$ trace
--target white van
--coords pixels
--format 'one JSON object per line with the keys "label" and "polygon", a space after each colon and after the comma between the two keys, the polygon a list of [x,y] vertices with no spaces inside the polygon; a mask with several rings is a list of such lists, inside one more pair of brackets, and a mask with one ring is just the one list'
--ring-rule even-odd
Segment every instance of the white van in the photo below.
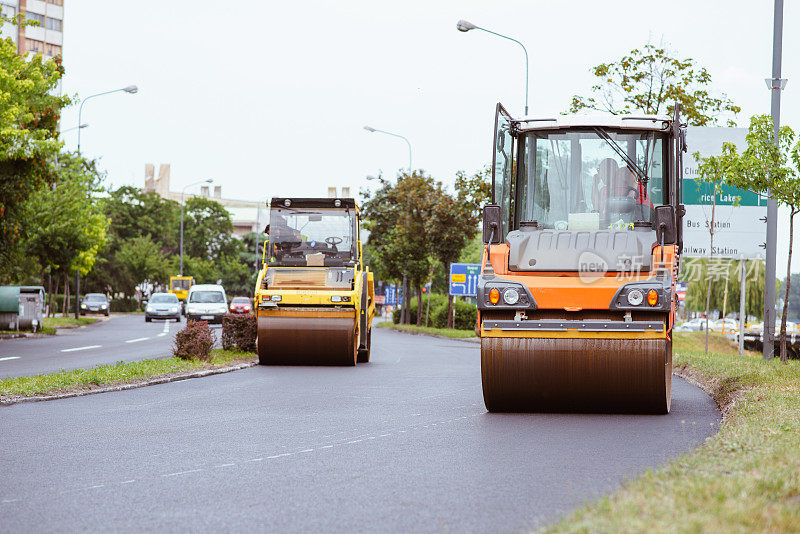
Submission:
{"label": "white van", "polygon": [[188,321],[195,320],[202,320],[211,323],[221,323],[223,318],[228,312],[226,293],[224,289],[221,285],[213,284],[194,284],[189,290],[186,306],[186,316]]}

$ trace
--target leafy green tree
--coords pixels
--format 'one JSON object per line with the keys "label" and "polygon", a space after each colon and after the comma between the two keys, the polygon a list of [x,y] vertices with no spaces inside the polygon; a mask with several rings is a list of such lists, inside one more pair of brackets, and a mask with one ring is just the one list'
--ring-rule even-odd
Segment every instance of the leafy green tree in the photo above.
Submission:
{"label": "leafy green tree", "polygon": [[721,115],[728,115],[727,123],[730,127],[735,125],[733,118],[741,110],[724,93],[715,97],[711,90],[711,75],[705,67],[699,67],[692,58],[680,59],[672,57],[674,53],[663,47],[648,44],[640,48],[634,49],[617,61],[597,65],[591,70],[598,81],[591,89],[591,96],[585,97],[574,95],[568,112],[574,113],[586,109],[595,109],[617,114],[639,113],[672,115],[675,101],[680,102],[682,114],[692,126],[708,126],[717,124]]}
{"label": "leafy green tree", "polygon": [[[8,38],[0,38],[0,283],[10,279],[13,266],[17,264],[21,253],[20,245],[24,226],[24,204],[31,194],[53,181],[52,170],[48,162],[57,152],[60,146],[57,129],[61,109],[70,102],[69,97],[56,95],[54,90],[64,73],[60,58],[46,60],[39,54],[29,58],[18,55],[16,45]],[[0,16],[0,31],[5,24],[22,24],[20,15],[11,19]]]}
{"label": "leafy green tree", "polygon": [[136,237],[123,241],[115,255],[120,264],[125,268],[130,278],[135,281],[136,286],[141,287],[140,298],[141,305],[141,294],[145,292],[148,286],[157,286],[163,284],[164,280],[168,278],[170,272],[168,264],[162,255],[157,245],[150,234],[143,236]]}
{"label": "leafy green tree", "polygon": [[[779,128],[778,144],[773,141],[774,125],[771,117],[767,115],[759,115],[751,118],[747,136],[747,149],[738,157],[736,171],[726,180],[734,186],[760,193],[770,193],[779,203],[788,207],[790,211],[789,228],[789,244],[787,264],[787,274],[791,272],[793,229],[794,217],[800,210],[800,142],[795,145],[795,132],[787,126]],[[784,304],[781,323],[780,344],[780,355],[783,362],[787,362],[786,335],[786,325],[791,283],[791,277],[786,278]]]}
{"label": "leafy green tree", "polygon": [[[713,268],[709,269],[709,258],[687,258],[682,264],[682,269],[678,278],[688,283],[685,305],[688,311],[705,312],[706,308],[710,310],[719,310],[723,316],[730,311],[737,311],[740,298],[740,260],[733,260],[716,258]],[[745,260],[745,315],[762,318],[765,281],[765,268],[762,260]],[[711,281],[710,292],[708,288],[709,279]]]}
{"label": "leafy green tree", "polygon": [[122,186],[114,191],[110,192],[105,204],[105,212],[109,220],[109,232],[115,239],[124,240],[151,234],[163,254],[170,255],[179,253],[179,220],[180,208],[178,203],[164,198],[153,192],[145,192],[133,186]]}
{"label": "leafy green tree", "polygon": [[[704,157],[698,152],[693,155],[698,164],[698,184],[711,198],[711,219],[708,227],[710,239],[709,248],[709,263],[713,268],[714,258],[714,236],[716,232],[716,200],[722,191],[722,185],[724,180],[736,171],[737,161],[736,146],[731,143],[723,143],[722,155]],[[707,283],[705,317],[709,316],[711,297],[712,279],[709,275]],[[708,353],[709,332],[706,328],[705,343],[705,352]]]}
{"label": "leafy green tree", "polygon": [[186,202],[184,210],[184,254],[196,257],[209,259],[213,261],[228,256],[238,254],[238,245],[233,234],[233,225],[228,211],[218,202],[202,197],[193,197]]}
{"label": "leafy green tree", "polygon": [[107,220],[103,214],[97,194],[102,190],[101,185],[102,177],[93,166],[76,154],[62,153],[53,172],[56,178],[52,186],[40,188],[26,200],[23,211],[25,220],[22,247],[26,255],[36,260],[44,272],[57,273],[65,278],[78,269],[83,276],[91,270],[106,239]]}

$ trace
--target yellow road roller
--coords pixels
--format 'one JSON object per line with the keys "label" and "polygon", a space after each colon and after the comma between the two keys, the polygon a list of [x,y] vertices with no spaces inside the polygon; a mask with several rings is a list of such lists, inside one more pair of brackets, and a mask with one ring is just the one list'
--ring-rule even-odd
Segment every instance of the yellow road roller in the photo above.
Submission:
{"label": "yellow road roller", "polygon": [[492,202],[483,208],[484,253],[477,291],[481,345],[481,365],[484,402],[490,412],[572,412],[669,413],[671,397],[672,335],[676,307],[675,286],[682,246],[682,155],[685,151],[685,125],[681,124],[678,103],[672,116],[567,116],[513,119],[499,103],[496,109],[492,178]]}
{"label": "yellow road roller", "polygon": [[353,198],[272,198],[270,205],[269,238],[264,247],[264,266],[257,279],[255,293],[257,323],[257,350],[261,365],[351,365],[369,361],[371,344],[371,327],[375,311],[373,274],[363,265],[360,231],[359,211]]}

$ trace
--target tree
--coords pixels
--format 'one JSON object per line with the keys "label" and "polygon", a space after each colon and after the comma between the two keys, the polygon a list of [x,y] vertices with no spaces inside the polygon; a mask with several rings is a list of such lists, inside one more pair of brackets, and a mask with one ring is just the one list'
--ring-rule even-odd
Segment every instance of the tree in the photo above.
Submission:
{"label": "tree", "polygon": [[[711,219],[708,227],[710,239],[709,250],[709,266],[714,268],[714,235],[716,231],[715,216],[716,200],[722,191],[722,184],[726,177],[735,170],[737,161],[736,146],[730,143],[723,143],[722,155],[702,157],[699,152],[693,155],[698,164],[698,185],[705,188],[705,193],[711,197]],[[708,276],[707,285],[705,318],[709,317],[711,297],[712,277]],[[705,344],[705,353],[708,354],[709,329],[706,327]]]}
{"label": "tree", "polygon": [[93,166],[76,154],[62,153],[53,171],[55,180],[52,186],[40,188],[28,198],[24,205],[24,229],[22,247],[26,255],[36,259],[42,271],[60,274],[65,278],[77,269],[83,276],[92,269],[98,254],[106,239],[107,222],[96,194],[100,192],[102,177]]}
{"label": "tree", "polygon": [[[64,72],[60,58],[45,61],[40,53],[28,58],[18,55],[16,45],[8,38],[0,38],[0,282],[9,280],[12,268],[17,262],[23,229],[25,203],[32,193],[54,180],[48,162],[57,152],[60,146],[57,129],[61,109],[70,102],[69,97],[56,95],[55,89]],[[0,31],[5,24],[28,24],[21,21],[23,16],[19,15],[11,19],[0,16]]]}
{"label": "tree", "polygon": [[165,280],[169,275],[168,265],[150,234],[143,236],[135,237],[122,242],[116,254],[116,258],[127,271],[130,277],[141,290],[139,300],[141,305],[141,296],[149,287],[159,285],[159,281]]}
{"label": "tree", "polygon": [[[751,118],[747,136],[747,148],[737,160],[736,171],[726,181],[738,187],[760,193],[770,193],[777,202],[790,208],[789,231],[789,246],[787,264],[787,273],[791,273],[792,247],[794,217],[800,210],[800,143],[794,146],[795,132],[787,126],[781,127],[778,133],[778,143],[774,143],[774,125],[771,117],[767,115],[758,115]],[[791,277],[787,277],[780,335],[780,351],[781,361],[785,363],[788,357],[786,347],[786,325],[791,282]],[[765,323],[764,333],[768,331]]]}
{"label": "tree", "polygon": [[218,202],[202,197],[193,197],[186,202],[184,210],[184,254],[196,257],[209,259],[215,261],[224,257],[237,254],[238,250],[236,239],[233,235],[233,225],[228,211]]}
{"label": "tree", "polygon": [[595,109],[609,112],[613,114],[644,113],[649,115],[662,114],[673,115],[675,101],[681,103],[681,112],[691,126],[717,125],[720,115],[728,114],[727,124],[734,127],[733,117],[741,110],[724,93],[714,97],[711,92],[711,76],[705,67],[699,67],[692,58],[682,59],[671,57],[674,53],[663,47],[647,44],[640,49],[634,49],[617,61],[595,66],[591,71],[600,80],[591,89],[592,96],[586,97],[574,95],[568,112],[574,113],[584,109]]}

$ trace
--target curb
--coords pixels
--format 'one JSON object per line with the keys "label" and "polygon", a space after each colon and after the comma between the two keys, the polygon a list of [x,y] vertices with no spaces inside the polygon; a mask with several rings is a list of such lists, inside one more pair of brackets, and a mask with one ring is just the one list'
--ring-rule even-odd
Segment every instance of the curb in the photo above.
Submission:
{"label": "curb", "polygon": [[230,366],[190,372],[168,376],[164,376],[133,383],[102,387],[94,389],[47,395],[42,395],[27,397],[23,397],[8,399],[0,399],[0,406],[8,406],[21,403],[55,400],[96,394],[134,389],[149,386],[226,373],[256,366],[258,362],[247,362]]}
{"label": "curb", "polygon": [[376,325],[377,328],[388,330],[405,334],[430,337],[449,340],[455,341],[459,341],[471,343],[481,343],[480,338],[476,337],[468,338],[462,338],[450,337],[433,334],[422,332],[417,332],[394,328],[390,326],[388,327],[379,327]]}

